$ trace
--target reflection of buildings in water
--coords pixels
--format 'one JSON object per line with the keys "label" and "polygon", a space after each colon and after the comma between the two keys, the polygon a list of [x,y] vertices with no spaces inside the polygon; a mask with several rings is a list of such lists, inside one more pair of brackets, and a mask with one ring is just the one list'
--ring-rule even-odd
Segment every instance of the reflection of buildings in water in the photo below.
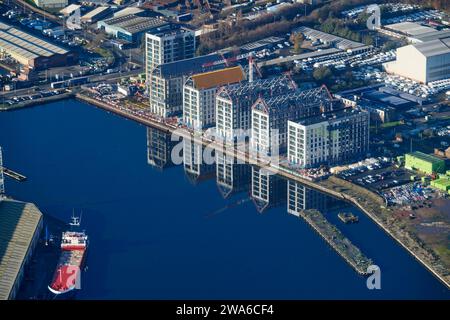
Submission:
{"label": "reflection of buildings in water", "polygon": [[207,180],[214,177],[215,172],[214,157],[214,152],[209,147],[206,151],[205,155],[211,155],[211,159],[207,159],[207,158],[203,156],[206,148],[201,144],[197,144],[192,141],[187,139],[183,139],[183,160],[185,173],[188,179],[192,184],[196,184],[204,180]]}
{"label": "reflection of buildings in water", "polygon": [[242,192],[248,190],[250,184],[251,176],[250,171],[251,169],[249,165],[245,164],[241,164],[235,163],[235,158],[227,156],[220,152],[216,152],[216,180],[219,191],[224,198],[227,198],[234,194]]}
{"label": "reflection of buildings in water", "polygon": [[256,207],[259,212],[263,212],[265,210],[269,208],[275,207],[279,205],[284,203],[286,199],[286,180],[279,176],[268,172],[267,170],[252,166],[252,182],[251,195]]}
{"label": "reflection of buildings in water", "polygon": [[293,180],[289,180],[287,186],[287,205],[288,213],[298,216],[302,210],[315,209],[322,212],[333,207],[337,206],[340,202],[339,200],[322,193],[313,189],[309,188],[302,184]]}
{"label": "reflection of buildings in water", "polygon": [[148,164],[152,166],[161,170],[174,166],[171,156],[172,149],[179,141],[171,141],[171,134],[161,130],[151,127],[147,127],[147,158]]}

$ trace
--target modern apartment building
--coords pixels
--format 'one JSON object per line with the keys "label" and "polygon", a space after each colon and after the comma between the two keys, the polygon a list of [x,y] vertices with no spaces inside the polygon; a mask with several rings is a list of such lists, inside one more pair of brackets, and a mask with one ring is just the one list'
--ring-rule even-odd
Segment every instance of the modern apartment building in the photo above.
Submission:
{"label": "modern apartment building", "polygon": [[184,86],[183,93],[183,120],[186,125],[197,130],[201,130],[213,126],[215,123],[215,101],[217,90],[222,86],[240,82],[245,80],[245,74],[243,70],[239,65],[235,67],[229,68],[198,74],[194,75],[188,78]]}
{"label": "modern apartment building", "polygon": [[150,106],[151,112],[162,117],[169,117],[175,115],[181,114],[183,109],[183,86],[189,76],[209,71],[226,68],[226,64],[220,55],[215,53],[210,55],[200,56],[162,64],[155,67],[150,73],[148,80],[149,86]]}
{"label": "modern apartment building", "polygon": [[291,163],[303,168],[307,168],[316,167],[323,164],[330,165],[346,163],[365,156],[369,150],[369,127],[370,117],[369,112],[348,108],[326,113],[297,121],[288,121],[288,158]]}
{"label": "modern apartment building", "polygon": [[146,56],[146,73],[147,79],[151,78],[150,76],[154,68],[159,65],[180,60],[192,58],[195,56],[196,45],[194,32],[190,30],[177,25],[169,24],[146,33],[145,37],[146,49],[145,48]]}
{"label": "modern apartment building", "polygon": [[286,148],[288,120],[296,121],[308,117],[333,110],[333,105],[341,103],[333,99],[327,88],[323,86],[321,87],[304,91],[298,91],[293,93],[280,95],[268,98],[259,98],[252,107],[251,134],[251,150],[261,155],[275,155],[282,151]]}
{"label": "modern apartment building", "polygon": [[257,80],[251,82],[247,81],[232,85],[222,87],[218,92],[216,98],[216,132],[219,137],[228,140],[235,140],[240,138],[244,132],[251,129],[251,107],[259,97],[267,98],[285,93],[293,92],[297,89],[295,83],[287,76],[280,76],[272,78]]}

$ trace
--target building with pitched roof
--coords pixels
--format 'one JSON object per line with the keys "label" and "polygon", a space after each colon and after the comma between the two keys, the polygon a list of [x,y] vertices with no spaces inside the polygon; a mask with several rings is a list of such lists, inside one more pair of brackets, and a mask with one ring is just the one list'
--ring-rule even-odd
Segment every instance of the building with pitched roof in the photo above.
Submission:
{"label": "building with pitched roof", "polygon": [[251,122],[251,136],[250,141],[251,149],[261,155],[266,155],[270,156],[279,154],[286,147],[287,137],[288,120],[295,121],[308,117],[318,115],[325,112],[332,111],[335,104],[340,104],[340,102],[334,100],[327,88],[324,86],[313,89],[284,94],[266,98],[260,97],[252,107]]}
{"label": "building with pitched roof", "polygon": [[201,73],[226,68],[226,63],[219,54],[214,53],[207,55],[161,64],[151,71],[148,78],[149,86],[150,108],[151,112],[162,117],[168,117],[182,113],[183,107],[183,86],[189,76]]}
{"label": "building with pitched roof", "polygon": [[425,42],[418,43],[402,47],[397,49],[397,57],[396,61],[391,62],[384,64],[385,69],[388,73],[392,73],[401,76],[423,83],[425,83],[445,79],[450,77],[450,37],[445,38],[440,38]]}
{"label": "building with pitched roof", "polygon": [[0,23],[0,51],[10,56],[20,64],[30,69],[40,70],[52,67],[68,65],[75,63],[77,58],[75,53],[69,51],[46,40],[37,37],[31,34],[4,23]]}
{"label": "building with pitched roof", "polygon": [[7,199],[0,199],[0,300],[14,299],[16,296],[24,276],[25,267],[30,259],[37,243],[43,226],[43,218],[42,214],[34,204]]}
{"label": "building with pitched roof", "polygon": [[188,78],[184,86],[183,93],[183,120],[186,125],[192,128],[201,130],[202,129],[213,126],[215,123],[215,97],[218,89],[222,86],[240,82],[246,79],[246,76],[241,66],[238,66],[229,68],[207,72],[193,75]]}
{"label": "building with pitched roof", "polygon": [[251,107],[260,96],[265,98],[296,91],[296,84],[288,76],[284,75],[267,79],[259,79],[251,82],[245,81],[235,84],[223,86],[218,92],[216,98],[216,131],[217,135],[224,139],[231,140],[240,139],[245,132],[251,128]]}

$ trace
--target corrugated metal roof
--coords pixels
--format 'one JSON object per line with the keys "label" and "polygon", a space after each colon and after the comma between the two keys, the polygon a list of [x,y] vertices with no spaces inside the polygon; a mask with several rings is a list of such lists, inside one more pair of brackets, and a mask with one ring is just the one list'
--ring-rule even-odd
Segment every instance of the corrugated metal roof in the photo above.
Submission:
{"label": "corrugated metal roof", "polygon": [[66,54],[68,51],[47,41],[3,23],[0,23],[0,49],[4,50],[15,56],[19,56],[28,60],[37,58],[41,56],[50,57],[55,54]]}
{"label": "corrugated metal roof", "polygon": [[21,202],[13,200],[4,200],[0,202],[0,300],[7,300],[13,287],[27,253],[32,240],[42,218],[42,214],[34,204]]}
{"label": "corrugated metal roof", "polygon": [[191,76],[193,81],[196,89],[207,89],[211,88],[239,82],[245,79],[245,75],[241,67],[235,67],[208,72],[195,75]]}
{"label": "corrugated metal roof", "polygon": [[168,25],[168,22],[157,18],[151,17],[138,16],[133,14],[129,14],[111,18],[103,21],[104,24],[114,27],[123,29],[130,33],[136,33],[141,32],[166,25]]}
{"label": "corrugated metal roof", "polygon": [[434,40],[422,43],[420,43],[413,45],[418,51],[424,55],[424,56],[429,57],[446,54],[450,54],[450,46],[449,48],[450,39],[437,39],[439,40]]}
{"label": "corrugated metal roof", "polygon": [[91,11],[90,11],[81,17],[82,20],[91,19],[97,15],[110,8],[109,6],[101,6],[96,8]]}
{"label": "corrugated metal roof", "polygon": [[435,156],[430,154],[426,154],[422,152],[418,151],[414,151],[414,152],[405,154],[408,156],[412,156],[421,160],[431,163],[440,163],[445,161]]}
{"label": "corrugated metal roof", "polygon": [[225,62],[221,56],[216,53],[200,56],[188,59],[180,60],[174,62],[166,63],[162,64],[158,66],[154,73],[159,72],[161,77],[166,78],[177,77],[177,76],[193,74],[200,73],[205,71],[209,71],[209,69],[217,69],[215,66],[223,68],[225,66]]}
{"label": "corrugated metal roof", "polygon": [[75,4],[70,4],[70,5],[58,11],[64,15],[69,15],[76,10],[81,8],[81,5]]}
{"label": "corrugated metal roof", "polygon": [[412,22],[402,22],[400,23],[399,23],[387,25],[384,27],[391,29],[395,31],[401,32],[407,35],[413,36],[417,36],[423,34],[436,31],[436,30],[430,27],[420,25],[420,24]]}

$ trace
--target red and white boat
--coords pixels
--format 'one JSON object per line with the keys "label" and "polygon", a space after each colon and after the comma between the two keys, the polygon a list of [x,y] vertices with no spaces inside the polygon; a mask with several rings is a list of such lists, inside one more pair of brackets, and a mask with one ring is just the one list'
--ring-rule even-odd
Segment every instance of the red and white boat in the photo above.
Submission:
{"label": "red and white boat", "polygon": [[[88,246],[88,236],[84,233],[86,232],[66,231],[62,233],[61,246],[61,255],[59,260],[51,284],[47,287],[53,294],[58,295],[66,293],[79,288],[81,272]],[[77,218],[73,216],[70,225],[73,226],[79,226],[81,219]]]}

